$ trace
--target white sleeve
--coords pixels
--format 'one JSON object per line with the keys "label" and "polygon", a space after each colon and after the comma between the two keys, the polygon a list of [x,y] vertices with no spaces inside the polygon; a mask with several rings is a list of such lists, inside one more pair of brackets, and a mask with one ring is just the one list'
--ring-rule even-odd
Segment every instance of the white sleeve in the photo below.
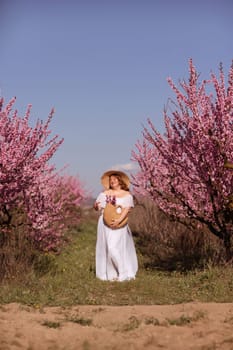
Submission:
{"label": "white sleeve", "polygon": [[105,208],[106,204],[106,196],[102,191],[97,197],[96,202],[99,202],[100,203],[100,207],[103,208]]}
{"label": "white sleeve", "polygon": [[133,196],[130,194],[126,196],[124,200],[124,207],[134,207],[134,205]]}

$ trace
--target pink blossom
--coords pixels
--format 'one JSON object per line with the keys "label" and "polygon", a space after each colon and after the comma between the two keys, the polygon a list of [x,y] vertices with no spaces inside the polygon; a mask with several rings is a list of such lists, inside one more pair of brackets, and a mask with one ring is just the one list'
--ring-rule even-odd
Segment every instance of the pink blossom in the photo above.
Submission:
{"label": "pink blossom", "polygon": [[[12,216],[16,209],[21,212],[23,221],[27,226],[28,233],[33,240],[37,248],[44,250],[57,250],[62,241],[62,237],[65,232],[65,216],[70,215],[71,211],[71,206],[79,206],[84,195],[84,191],[78,178],[62,176],[57,173],[54,165],[48,163],[64,140],[57,135],[50,138],[51,132],[49,128],[54,113],[53,109],[45,122],[38,120],[34,127],[29,126],[29,120],[31,108],[29,104],[24,117],[19,117],[17,111],[12,111],[15,100],[14,97],[4,108],[2,99],[0,105],[0,211],[3,218],[0,224],[2,230],[8,230],[10,234]],[[80,219],[80,215],[77,215],[76,222]]]}
{"label": "pink blossom", "polygon": [[220,65],[219,79],[213,72],[208,80],[198,81],[198,75],[191,59],[189,65],[189,82],[181,81],[179,89],[169,77],[168,82],[176,96],[176,100],[169,110],[164,111],[165,134],[161,135],[156,129],[152,121],[148,119],[148,127],[143,129],[142,141],[138,141],[132,155],[133,160],[138,163],[140,170],[133,178],[134,188],[137,193],[150,196],[163,211],[177,219],[190,218],[208,227],[210,231],[224,241],[229,240],[232,230],[232,225],[226,225],[226,218],[224,214],[228,209],[229,196],[233,191],[233,172],[223,167],[226,159],[233,162],[233,64],[230,68],[228,76],[228,85],[226,85],[222,65]]}

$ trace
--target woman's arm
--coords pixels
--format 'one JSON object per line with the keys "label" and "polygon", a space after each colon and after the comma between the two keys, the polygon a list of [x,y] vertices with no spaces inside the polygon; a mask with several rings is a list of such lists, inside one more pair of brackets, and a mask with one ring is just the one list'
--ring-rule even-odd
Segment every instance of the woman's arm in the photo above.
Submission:
{"label": "woman's arm", "polygon": [[93,208],[97,211],[102,210],[100,209],[104,208],[105,204],[105,193],[101,192],[98,196],[96,200],[93,205]]}
{"label": "woman's arm", "polygon": [[96,201],[95,201],[93,205],[93,208],[97,211],[101,209],[100,206],[100,202]]}
{"label": "woman's arm", "polygon": [[125,219],[129,212],[131,208],[132,207],[128,207],[126,208],[122,208],[122,211],[120,217],[117,219],[113,219],[111,225],[112,228],[115,228]]}

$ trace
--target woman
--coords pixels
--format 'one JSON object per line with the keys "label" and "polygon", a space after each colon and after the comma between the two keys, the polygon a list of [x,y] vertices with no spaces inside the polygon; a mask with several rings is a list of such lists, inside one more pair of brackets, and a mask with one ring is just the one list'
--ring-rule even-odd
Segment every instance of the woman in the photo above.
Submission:
{"label": "woman", "polygon": [[[101,182],[105,189],[106,190],[99,194],[94,205],[95,210],[99,210],[101,214],[98,221],[96,251],[96,275],[100,280],[122,281],[134,279],[138,268],[137,258],[134,243],[131,232],[127,223],[125,226],[118,228],[119,224],[127,217],[130,210],[134,205],[133,202],[133,198],[129,191],[130,182],[128,177],[124,172],[111,170],[104,173],[101,178]],[[103,211],[108,201],[123,208],[118,218],[112,220],[109,226],[106,225],[103,218]]]}

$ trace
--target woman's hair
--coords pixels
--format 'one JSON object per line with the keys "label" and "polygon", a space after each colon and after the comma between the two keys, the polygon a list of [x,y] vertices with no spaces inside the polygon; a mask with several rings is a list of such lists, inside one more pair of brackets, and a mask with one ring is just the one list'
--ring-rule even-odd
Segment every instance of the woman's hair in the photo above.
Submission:
{"label": "woman's hair", "polygon": [[[122,189],[126,191],[129,191],[129,189],[125,182],[123,180],[121,176],[122,175],[116,174],[118,173],[114,174],[114,173],[110,175],[109,178],[109,183],[110,181],[111,176],[113,176],[117,178],[119,182],[119,184],[121,188]],[[111,189],[111,186],[110,187]]]}

